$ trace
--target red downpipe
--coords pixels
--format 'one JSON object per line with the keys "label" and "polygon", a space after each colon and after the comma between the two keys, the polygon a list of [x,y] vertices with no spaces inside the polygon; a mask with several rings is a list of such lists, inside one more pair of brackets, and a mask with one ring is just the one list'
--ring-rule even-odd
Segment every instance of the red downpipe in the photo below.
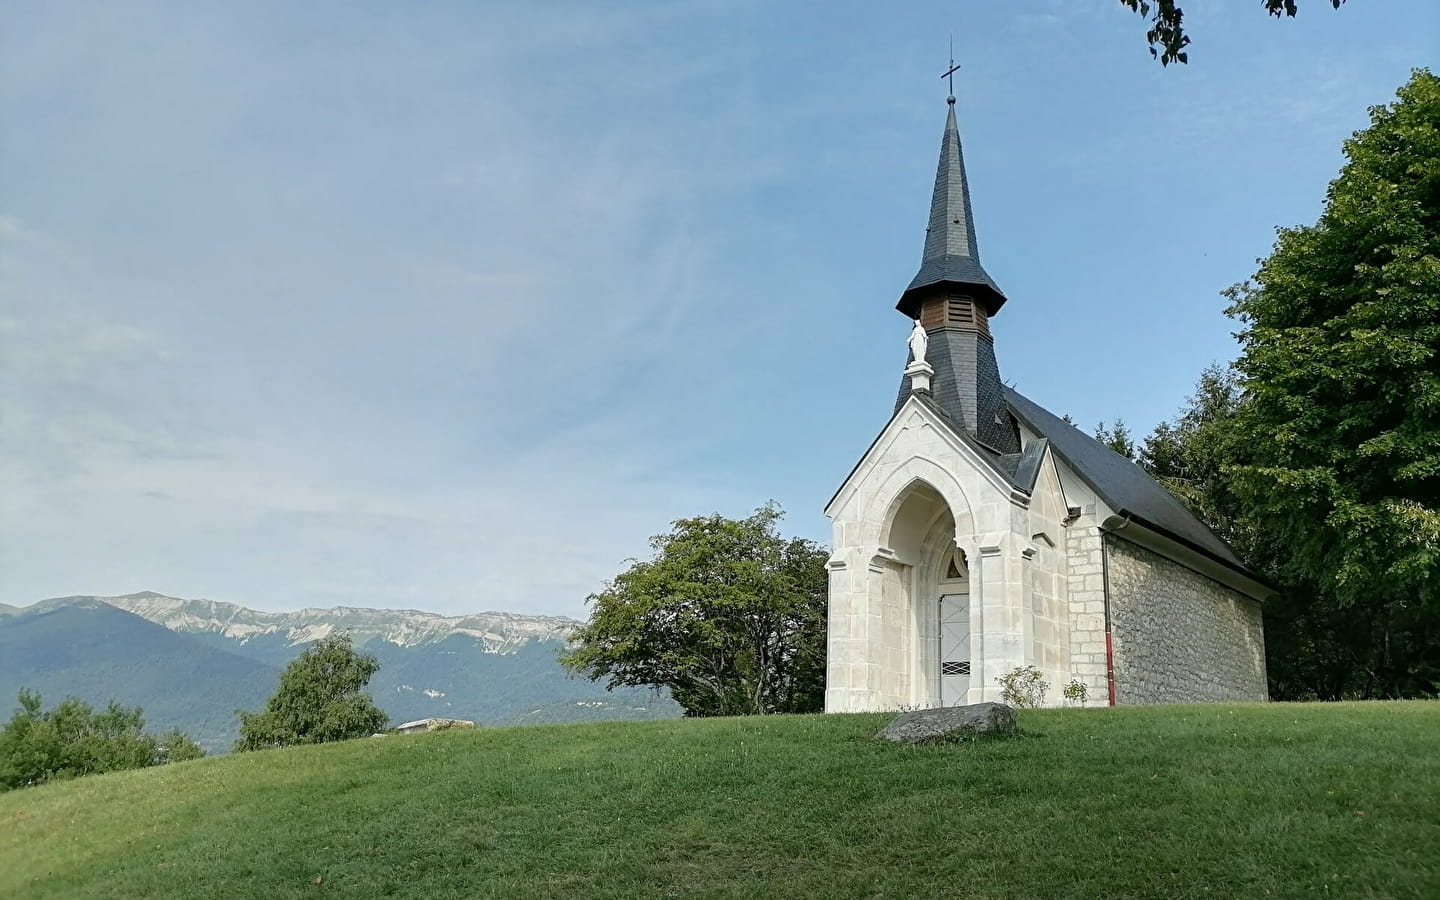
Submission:
{"label": "red downpipe", "polygon": [[[1110,600],[1110,590],[1107,531],[1102,528],[1100,532],[1102,555],[1102,571],[1104,602],[1104,623],[1108,701],[1108,705],[1112,707],[1116,706],[1116,690]],[[1128,515],[1125,520],[1119,527],[1123,528],[1129,521]]]}
{"label": "red downpipe", "polygon": [[1105,636],[1108,695],[1108,705],[1112,707],[1116,706],[1116,691],[1113,662],[1113,644],[1107,616]]}

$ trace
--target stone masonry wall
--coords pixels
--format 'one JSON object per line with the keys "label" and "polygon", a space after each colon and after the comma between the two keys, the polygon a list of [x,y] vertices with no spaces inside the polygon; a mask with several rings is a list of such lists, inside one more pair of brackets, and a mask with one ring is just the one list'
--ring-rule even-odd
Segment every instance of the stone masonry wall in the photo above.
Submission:
{"label": "stone masonry wall", "polygon": [[[1087,684],[1087,706],[1106,706],[1108,701],[1104,624],[1105,600],[1101,535],[1092,506],[1087,513],[1070,525],[1065,534],[1065,547],[1069,563],[1068,574],[1068,592],[1071,652],[1071,676]],[[1058,696],[1062,685],[1052,685],[1052,691]]]}
{"label": "stone masonry wall", "polygon": [[1268,699],[1260,603],[1201,574],[1114,535],[1104,537],[1108,555],[1111,617],[1117,699],[1119,704],[1137,704],[1206,701],[1262,701]]}

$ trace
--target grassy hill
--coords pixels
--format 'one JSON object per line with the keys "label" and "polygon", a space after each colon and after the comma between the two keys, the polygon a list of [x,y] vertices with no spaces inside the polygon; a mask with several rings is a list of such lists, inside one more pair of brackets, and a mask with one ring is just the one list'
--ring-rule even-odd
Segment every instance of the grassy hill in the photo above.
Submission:
{"label": "grassy hill", "polygon": [[588,724],[449,732],[232,756],[0,794],[0,897],[30,897],[573,897],[758,896],[875,897],[1440,897],[1440,702],[1366,704],[1204,706],[1024,712],[1021,737],[976,743],[907,748],[872,739],[887,716],[822,716]]}

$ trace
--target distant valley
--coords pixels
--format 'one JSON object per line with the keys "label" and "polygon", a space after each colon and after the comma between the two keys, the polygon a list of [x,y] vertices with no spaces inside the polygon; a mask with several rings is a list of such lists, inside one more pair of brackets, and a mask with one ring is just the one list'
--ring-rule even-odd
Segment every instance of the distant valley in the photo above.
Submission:
{"label": "distant valley", "polygon": [[111,700],[144,707],[149,728],[181,727],[212,752],[224,752],[236,736],[235,708],[258,709],[276,686],[281,669],[310,643],[334,632],[348,632],[358,646],[379,658],[381,666],[369,690],[394,723],[432,716],[472,719],[482,725],[676,717],[681,709],[664,694],[634,688],[606,691],[603,685],[569,676],[555,658],[578,621],[562,617],[490,612],[451,617],[421,611],[354,608],[310,609],[284,613],[258,611],[228,603],[143,592],[119,596],[77,596],[48,599],[27,607],[0,606],[0,716],[8,718],[20,687],[38,689],[48,705],[69,694],[99,705]]}

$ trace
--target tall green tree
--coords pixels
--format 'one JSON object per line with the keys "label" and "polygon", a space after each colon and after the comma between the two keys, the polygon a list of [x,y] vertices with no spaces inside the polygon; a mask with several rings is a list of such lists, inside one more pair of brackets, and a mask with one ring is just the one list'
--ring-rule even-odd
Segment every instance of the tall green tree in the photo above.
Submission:
{"label": "tall green tree", "polygon": [[1219,371],[1208,372],[1185,414],[1150,435],[1140,460],[1282,590],[1265,609],[1272,695],[1278,698],[1432,696],[1440,691],[1440,78],[1418,69],[1392,104],[1371,109],[1371,125],[1345,143],[1346,163],[1329,189],[1323,214],[1314,226],[1283,229],[1252,281],[1230,288],[1230,314],[1242,323],[1235,380]]}
{"label": "tall green tree", "polygon": [[609,678],[609,684],[666,687],[690,716],[739,715],[819,711],[823,708],[827,579],[825,550],[809,540],[781,537],[777,525],[783,514],[773,502],[740,521],[716,515],[677,520],[669,533],[652,537],[653,558],[635,562],[590,599],[591,619],[575,634],[575,646],[561,657],[565,666],[594,680]]}
{"label": "tall green tree", "polygon": [[42,698],[38,693],[22,689],[18,695],[19,709],[0,730],[0,791],[93,774],[158,765],[202,757],[205,753],[194,741],[176,729],[159,736],[144,732],[143,710],[111,704],[99,712],[76,698],[67,698],[49,710],[42,710]]}
{"label": "tall green tree", "polygon": [[1217,533],[1249,559],[1254,556],[1253,536],[1243,531],[1243,518],[1226,476],[1226,467],[1242,461],[1249,445],[1238,437],[1235,421],[1244,398],[1237,373],[1229,366],[1211,365],[1203,371],[1194,391],[1174,421],[1160,423],[1140,446],[1136,461]]}
{"label": "tall green tree", "polygon": [[1374,697],[1436,692],[1440,684],[1440,454],[1440,77],[1417,69],[1392,104],[1371,109],[1371,125],[1345,143],[1346,164],[1330,186],[1324,211],[1315,226],[1280,230],[1274,250],[1251,281],[1230,289],[1230,314],[1241,321],[1242,356],[1237,363],[1247,394],[1239,422],[1253,444],[1254,458],[1234,471],[1234,486],[1258,528],[1273,542],[1273,575],[1284,584],[1315,584],[1318,596],[1293,612],[1300,625],[1330,630],[1363,626],[1364,647],[1347,647],[1353,665],[1344,690]]}
{"label": "tall green tree", "polygon": [[363,690],[379,667],[376,657],[355,651],[348,634],[335,634],[315,642],[290,663],[281,675],[279,687],[259,713],[239,712],[241,726],[236,751],[247,751],[294,745],[322,743],[369,736],[387,726],[388,717]]}
{"label": "tall green tree", "polygon": [[1118,418],[1108,425],[1103,420],[1097,424],[1094,434],[1095,439],[1126,458],[1132,460],[1136,459],[1137,449],[1129,428],[1123,420]]}

